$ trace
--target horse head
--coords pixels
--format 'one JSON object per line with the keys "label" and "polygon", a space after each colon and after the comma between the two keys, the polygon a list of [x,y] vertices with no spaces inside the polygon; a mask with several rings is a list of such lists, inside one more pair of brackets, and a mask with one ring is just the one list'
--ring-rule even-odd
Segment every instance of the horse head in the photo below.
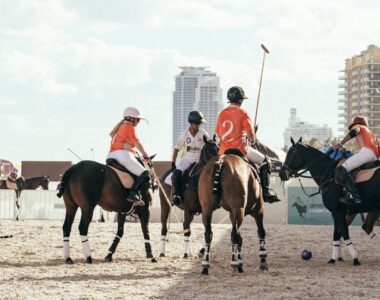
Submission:
{"label": "horse head", "polygon": [[302,154],[300,153],[302,152],[301,148],[305,148],[307,146],[303,144],[302,143],[302,138],[300,138],[296,143],[291,137],[291,141],[292,145],[289,149],[287,153],[286,158],[283,164],[279,173],[279,175],[282,181],[286,181],[290,179],[291,177],[295,175],[298,170],[302,169],[302,167],[306,165],[306,163]]}
{"label": "horse head", "polygon": [[218,154],[219,148],[216,142],[216,137],[214,134],[213,139],[208,139],[204,136],[203,135],[204,144],[201,150],[200,158],[199,162],[204,165],[205,164],[212,158],[216,156]]}

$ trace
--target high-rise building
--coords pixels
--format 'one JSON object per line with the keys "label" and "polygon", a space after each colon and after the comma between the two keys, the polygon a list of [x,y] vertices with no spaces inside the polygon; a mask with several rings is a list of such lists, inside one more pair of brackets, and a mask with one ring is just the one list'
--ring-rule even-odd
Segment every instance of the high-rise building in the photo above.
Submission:
{"label": "high-rise building", "polygon": [[197,110],[203,113],[207,123],[201,126],[211,135],[214,134],[218,113],[223,108],[222,97],[222,91],[220,87],[220,80],[218,76],[204,67],[180,67],[181,70],[180,74],[175,77],[175,90],[173,93],[173,104],[172,108],[173,114],[173,131],[172,142],[174,147],[181,132],[188,127],[188,123],[187,118],[190,111]]}
{"label": "high-rise building", "polygon": [[369,45],[367,50],[362,51],[360,55],[356,55],[351,58],[347,58],[345,64],[345,69],[340,71],[343,73],[339,78],[342,82],[338,87],[342,90],[339,91],[338,108],[339,112],[338,131],[342,137],[349,124],[355,116],[362,115],[368,118],[370,129],[378,136],[380,136],[380,48],[374,45]]}
{"label": "high-rise building", "polygon": [[309,123],[301,120],[297,116],[297,112],[295,108],[291,108],[290,112],[290,116],[288,126],[284,132],[284,145],[289,148],[291,145],[290,137],[297,141],[301,136],[304,141],[308,141],[313,138],[321,142],[323,142],[333,137],[332,133],[332,129],[326,125],[326,124],[322,126]]}

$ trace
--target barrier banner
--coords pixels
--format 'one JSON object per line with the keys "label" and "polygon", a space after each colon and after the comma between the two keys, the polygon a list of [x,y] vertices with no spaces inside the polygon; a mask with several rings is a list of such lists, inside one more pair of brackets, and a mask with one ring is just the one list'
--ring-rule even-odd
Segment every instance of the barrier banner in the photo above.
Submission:
{"label": "barrier banner", "polygon": [[[317,194],[311,197],[310,197],[305,194],[311,195],[319,191],[317,186],[304,186],[304,192],[300,186],[289,186],[287,195],[288,199],[288,224],[318,225],[333,225],[333,219],[331,214],[324,205],[322,199],[321,194]],[[361,225],[361,219],[357,215],[352,225]]]}

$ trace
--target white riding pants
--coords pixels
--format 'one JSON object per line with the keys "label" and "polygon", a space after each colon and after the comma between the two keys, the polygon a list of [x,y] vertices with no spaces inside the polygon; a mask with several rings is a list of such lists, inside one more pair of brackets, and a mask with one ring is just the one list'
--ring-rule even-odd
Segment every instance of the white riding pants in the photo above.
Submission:
{"label": "white riding pants", "polygon": [[377,158],[373,151],[365,147],[362,147],[360,151],[349,158],[341,165],[349,172],[353,170],[366,163],[375,161]]}
{"label": "white riding pants", "polygon": [[146,170],[138,161],[133,153],[127,150],[115,150],[115,151],[108,153],[107,158],[111,158],[115,159],[122,165],[132,173],[137,176],[139,176]]}
{"label": "white riding pants", "polygon": [[[199,158],[189,157],[185,156],[177,163],[176,164],[176,169],[180,170],[183,172],[191,166],[194,162],[197,163],[199,162]],[[171,181],[172,175],[172,171],[166,178],[164,182],[169,185],[171,186],[172,184],[172,179]]]}
{"label": "white riding pants", "polygon": [[247,153],[246,158],[252,163],[258,164],[260,166],[262,165],[265,159],[265,156],[260,152],[259,151],[248,146],[246,147]]}

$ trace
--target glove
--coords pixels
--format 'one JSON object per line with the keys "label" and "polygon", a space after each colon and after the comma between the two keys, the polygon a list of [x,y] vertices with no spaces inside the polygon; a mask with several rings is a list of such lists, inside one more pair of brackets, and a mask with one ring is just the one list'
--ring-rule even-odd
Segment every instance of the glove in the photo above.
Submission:
{"label": "glove", "polygon": [[171,169],[173,172],[176,168],[175,162],[172,162]]}
{"label": "glove", "polygon": [[145,155],[143,157],[143,161],[146,162],[150,162],[150,160],[149,156]]}

